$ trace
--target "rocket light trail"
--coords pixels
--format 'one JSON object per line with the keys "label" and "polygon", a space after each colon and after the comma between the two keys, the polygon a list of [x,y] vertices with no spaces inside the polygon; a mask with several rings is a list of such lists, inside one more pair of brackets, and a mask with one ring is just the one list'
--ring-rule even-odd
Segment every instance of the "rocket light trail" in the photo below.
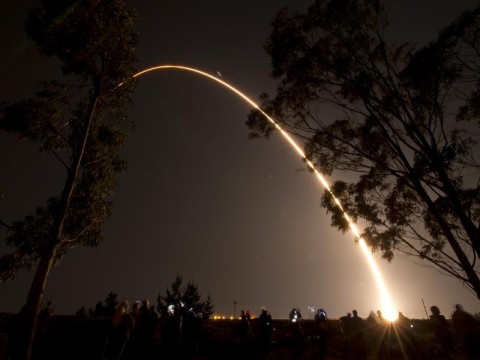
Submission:
{"label": "rocket light trail", "polygon": [[391,321],[395,320],[397,316],[397,312],[391,299],[381,273],[374,259],[365,242],[361,237],[357,228],[343,208],[340,202],[333,193],[328,183],[322,174],[316,169],[314,165],[306,156],[302,149],[288,133],[282,129],[280,125],[259,107],[256,103],[243,93],[228,83],[211,74],[194,68],[178,65],[161,65],[148,68],[136,73],[133,77],[135,78],[150,72],[158,70],[166,70],[170,69],[177,70],[181,70],[195,73],[214,81],[224,86],[239,96],[260,113],[274,126],[314,173],[321,184],[329,193],[332,197],[337,205],[341,210],[350,227],[351,231],[358,240],[360,247],[365,257],[374,277],[380,294],[383,310],[384,317]]}

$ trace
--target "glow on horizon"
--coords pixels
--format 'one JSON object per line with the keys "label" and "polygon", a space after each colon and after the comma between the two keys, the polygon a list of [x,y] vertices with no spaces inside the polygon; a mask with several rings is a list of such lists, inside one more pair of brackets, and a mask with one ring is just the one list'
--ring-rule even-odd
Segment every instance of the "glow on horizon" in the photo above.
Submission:
{"label": "glow on horizon", "polygon": [[336,198],[324,176],[320,173],[309,159],[307,159],[305,154],[301,148],[289,134],[281,128],[279,124],[265,112],[251,99],[243,93],[228,83],[218,77],[197,69],[185,66],[177,65],[160,65],[144,69],[132,76],[135,78],[150,72],[158,70],[168,70],[168,69],[189,71],[208,78],[219,83],[239,96],[265,117],[274,126],[297,153],[306,163],[310,169],[314,172],[318,180],[322,185],[330,194],[333,198],[336,204],[341,210],[345,219],[349,222],[350,229],[356,238],[371,270],[377,285],[380,294],[382,306],[382,310],[384,318],[390,321],[394,321],[397,317],[397,312],[389,294],[381,273],[376,263],[363,238],[360,237],[360,234],[355,224],[350,218],[343,208],[338,198]]}

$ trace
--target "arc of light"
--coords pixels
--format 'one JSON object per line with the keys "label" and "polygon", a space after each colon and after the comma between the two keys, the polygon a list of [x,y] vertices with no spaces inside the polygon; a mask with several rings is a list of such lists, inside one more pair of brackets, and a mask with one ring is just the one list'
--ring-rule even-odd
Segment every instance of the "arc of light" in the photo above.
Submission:
{"label": "arc of light", "polygon": [[195,73],[214,81],[224,86],[247,102],[251,106],[258,111],[274,126],[314,173],[321,184],[327,190],[334,200],[336,204],[341,210],[344,217],[347,221],[352,232],[358,239],[359,244],[375,279],[381,298],[385,319],[394,320],[397,315],[392,301],[390,297],[381,273],[375,261],[364,240],[361,236],[356,226],[345,211],[337,197],[333,193],[328,183],[322,174],[318,171],[314,165],[306,156],[304,152],[291,136],[272,118],[265,112],[251,99],[243,93],[228,83],[215,76],[203,71],[190,67],[178,65],[161,65],[148,68],[136,73],[133,77],[135,78],[153,71],[172,69],[181,70]]}

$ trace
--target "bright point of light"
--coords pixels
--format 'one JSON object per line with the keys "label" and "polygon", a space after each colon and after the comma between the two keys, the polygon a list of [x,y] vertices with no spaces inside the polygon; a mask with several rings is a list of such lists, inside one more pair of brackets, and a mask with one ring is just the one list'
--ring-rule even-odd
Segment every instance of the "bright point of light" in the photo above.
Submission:
{"label": "bright point of light", "polygon": [[333,198],[336,205],[340,208],[354,235],[359,239],[359,243],[363,253],[372,272],[380,294],[381,299],[383,316],[388,320],[393,321],[397,318],[397,312],[389,295],[381,273],[374,259],[365,242],[360,236],[360,234],[356,227],[344,210],[338,198],[335,197],[328,183],[321,173],[317,170],[311,161],[307,159],[305,154],[301,148],[289,134],[281,128],[279,124],[259,107],[256,103],[243,93],[231,85],[221,79],[206,72],[194,68],[177,65],[161,65],[148,68],[137,73],[132,77],[137,77],[153,71],[160,70],[174,69],[188,71],[201,75],[219,83],[227,88],[239,96],[259,112],[274,126],[314,173],[321,184],[330,194]]}

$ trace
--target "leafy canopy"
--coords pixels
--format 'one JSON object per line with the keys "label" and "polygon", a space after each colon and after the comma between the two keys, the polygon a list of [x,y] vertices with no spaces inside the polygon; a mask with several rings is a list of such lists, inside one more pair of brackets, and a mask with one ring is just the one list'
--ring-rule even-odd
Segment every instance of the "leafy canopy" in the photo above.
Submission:
{"label": "leafy canopy", "polygon": [[[264,46],[271,59],[272,76],[279,81],[275,96],[261,95],[264,110],[275,118],[282,127],[303,140],[306,156],[324,173],[330,175],[337,170],[344,175],[332,185],[333,192],[351,218],[366,225],[362,236],[374,251],[380,251],[385,259],[392,260],[395,253],[402,253],[428,263],[444,273],[456,277],[480,296],[479,266],[476,260],[480,253],[480,184],[478,139],[480,87],[480,6],[465,12],[442,31],[437,39],[422,47],[415,44],[391,44],[386,37],[389,19],[380,0],[318,0],[304,13],[292,13],[283,8],[272,22],[272,31]],[[350,227],[330,193],[324,192],[321,205],[331,214],[331,224],[344,232]],[[251,111],[247,121],[252,137],[269,136],[275,128],[257,111]]]}
{"label": "leafy canopy", "polygon": [[163,314],[167,312],[168,305],[172,305],[176,306],[182,303],[189,309],[193,309],[195,313],[200,315],[204,318],[209,318],[214,312],[214,305],[209,294],[206,299],[202,301],[200,292],[197,285],[194,282],[190,281],[185,285],[183,285],[183,278],[178,274],[170,286],[166,288],[165,294],[159,294],[157,298],[157,308],[159,312]]}
{"label": "leafy canopy", "polygon": [[65,185],[58,195],[50,197],[46,203],[24,218],[7,225],[6,244],[14,250],[0,258],[0,279],[4,281],[13,279],[19,268],[32,268],[49,247],[55,246],[57,262],[69,248],[95,246],[102,240],[102,224],[111,213],[112,197],[117,174],[126,171],[126,165],[117,152],[125,142],[132,125],[128,120],[125,111],[135,84],[132,78],[138,37],[134,29],[135,12],[120,0],[107,0],[103,1],[85,0],[75,1],[42,0],[40,8],[31,11],[26,22],[27,34],[45,56],[55,56],[60,60],[64,76],[60,79],[41,82],[40,88],[33,97],[11,104],[2,104],[0,111],[0,130],[21,140],[38,144],[39,151],[55,158],[65,174]]}

